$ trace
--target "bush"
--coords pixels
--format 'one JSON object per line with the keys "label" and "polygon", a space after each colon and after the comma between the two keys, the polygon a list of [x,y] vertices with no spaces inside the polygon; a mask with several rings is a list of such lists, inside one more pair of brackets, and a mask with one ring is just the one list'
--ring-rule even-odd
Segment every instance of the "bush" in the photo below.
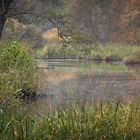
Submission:
{"label": "bush", "polygon": [[30,52],[29,48],[25,47],[21,44],[14,42],[7,44],[2,47],[1,46],[0,57],[0,71],[6,71],[10,69],[25,70],[34,70],[35,68],[35,66],[32,55],[32,54],[28,52]]}
{"label": "bush", "polygon": [[5,104],[9,104],[10,103],[9,100],[12,101],[12,98],[15,102],[15,97],[19,96],[22,97],[25,95],[25,94],[29,96],[34,94],[32,93],[35,93],[37,85],[36,82],[36,66],[34,61],[32,52],[28,48],[21,44],[14,42],[3,45],[0,49],[0,104],[1,106],[5,106]]}

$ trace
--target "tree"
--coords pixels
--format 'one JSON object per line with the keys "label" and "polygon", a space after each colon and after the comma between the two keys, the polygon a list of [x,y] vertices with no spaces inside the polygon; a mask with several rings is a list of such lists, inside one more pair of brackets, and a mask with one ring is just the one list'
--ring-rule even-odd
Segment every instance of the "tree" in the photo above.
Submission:
{"label": "tree", "polygon": [[1,39],[3,29],[7,18],[6,16],[7,16],[10,5],[13,1],[14,0],[0,0],[0,37]]}
{"label": "tree", "polygon": [[[70,21],[75,27],[76,28],[71,27],[71,29],[75,29],[77,30],[77,34],[78,38],[80,33],[81,36],[82,32],[85,36],[89,35],[94,36],[95,40],[103,43],[115,41],[113,42],[122,42],[133,43],[138,44],[140,41],[140,0],[88,0],[67,0],[68,5],[66,8],[67,12],[69,16],[68,17]],[[74,36],[76,35],[75,30],[73,34]]]}
{"label": "tree", "polygon": [[[2,36],[2,34],[5,23],[7,19],[12,17],[15,18],[19,19],[22,22],[34,23],[40,20],[41,19],[46,20],[46,19],[54,25],[54,26],[59,28],[62,23],[63,25],[63,16],[61,16],[60,12],[59,12],[61,8],[58,10],[58,7],[61,7],[63,3],[63,0],[0,0],[0,39]],[[29,15],[31,16],[26,16]]]}

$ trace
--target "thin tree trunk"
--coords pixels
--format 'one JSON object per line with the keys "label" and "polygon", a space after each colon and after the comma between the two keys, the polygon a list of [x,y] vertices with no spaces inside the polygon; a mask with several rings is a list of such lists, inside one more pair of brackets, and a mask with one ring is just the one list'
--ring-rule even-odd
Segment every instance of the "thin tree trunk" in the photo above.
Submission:
{"label": "thin tree trunk", "polygon": [[4,27],[6,20],[5,16],[4,15],[0,15],[0,39],[1,39]]}
{"label": "thin tree trunk", "polygon": [[0,0],[0,40],[2,37],[2,35],[5,23],[7,18],[6,18],[9,8],[10,4],[14,1],[12,0]]}

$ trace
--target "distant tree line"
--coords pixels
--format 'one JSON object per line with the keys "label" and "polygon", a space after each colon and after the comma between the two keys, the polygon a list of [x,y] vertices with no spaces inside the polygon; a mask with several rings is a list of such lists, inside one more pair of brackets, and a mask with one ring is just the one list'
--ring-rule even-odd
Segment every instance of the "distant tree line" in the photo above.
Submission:
{"label": "distant tree line", "polygon": [[68,17],[71,22],[71,28],[75,29],[77,30],[73,31],[73,36],[78,37],[78,34],[82,34],[86,37],[90,38],[95,41],[106,42],[114,41],[119,42],[124,42],[136,44],[140,44],[140,0],[89,0],[67,0],[67,6],[66,11],[68,15]]}
{"label": "distant tree line", "polygon": [[[19,15],[25,15],[30,14],[30,18],[26,18],[32,22],[36,22],[35,19],[40,19],[42,20],[47,19],[51,23],[52,23],[54,27],[58,28],[59,34],[63,37],[69,36],[78,42],[100,42],[104,43],[112,41],[120,42],[124,42],[138,44],[140,43],[140,0],[82,0],[0,0],[0,38],[1,38],[4,26],[7,18],[13,17],[21,19]],[[21,22],[25,22],[22,19]],[[37,16],[37,18],[34,17]],[[59,6],[59,11],[58,9]]]}

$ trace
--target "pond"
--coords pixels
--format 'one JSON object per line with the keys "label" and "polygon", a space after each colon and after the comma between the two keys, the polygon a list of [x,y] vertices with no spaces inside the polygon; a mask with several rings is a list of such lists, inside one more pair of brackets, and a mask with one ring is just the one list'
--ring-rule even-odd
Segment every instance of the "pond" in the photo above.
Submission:
{"label": "pond", "polygon": [[140,66],[128,66],[121,64],[117,62],[111,63],[100,62],[96,62],[92,60],[56,60],[51,59],[47,60],[37,60],[38,66],[39,76],[38,91],[36,99],[29,101],[25,107],[35,109],[38,114],[46,113],[49,110],[57,106],[68,106],[71,102],[78,103],[86,103],[88,102],[97,103],[101,101],[114,103],[119,101],[128,102],[133,99],[139,99],[140,91]]}

